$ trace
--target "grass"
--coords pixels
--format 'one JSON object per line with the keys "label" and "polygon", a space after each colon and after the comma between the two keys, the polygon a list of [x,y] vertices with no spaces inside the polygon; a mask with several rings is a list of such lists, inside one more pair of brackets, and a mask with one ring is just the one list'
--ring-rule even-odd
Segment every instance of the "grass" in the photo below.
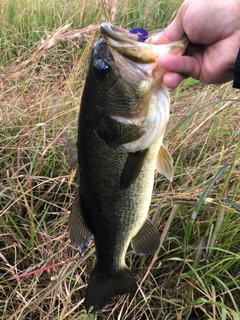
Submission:
{"label": "grass", "polygon": [[[106,19],[126,27],[140,25],[150,29],[161,28],[170,22],[179,3],[166,1],[159,2],[131,1],[108,2],[66,1],[20,1],[2,0],[0,22],[1,26],[0,82],[0,142],[0,233],[0,315],[1,319],[94,319],[94,316],[88,315],[82,305],[89,274],[95,262],[94,244],[80,257],[70,243],[68,233],[68,222],[69,210],[77,190],[74,170],[69,170],[68,155],[64,146],[69,141],[76,141],[78,111],[91,48],[98,35],[98,24]],[[240,293],[240,217],[239,213],[240,191],[239,135],[240,131],[239,92],[231,88],[231,84],[217,85],[204,85],[188,79],[177,90],[171,91],[171,116],[166,135],[174,161],[175,174],[173,184],[156,174],[151,206],[149,212],[161,233],[161,250],[154,256],[138,257],[130,250],[127,256],[127,263],[133,270],[140,288],[133,300],[121,297],[108,306],[96,319],[239,319]]]}

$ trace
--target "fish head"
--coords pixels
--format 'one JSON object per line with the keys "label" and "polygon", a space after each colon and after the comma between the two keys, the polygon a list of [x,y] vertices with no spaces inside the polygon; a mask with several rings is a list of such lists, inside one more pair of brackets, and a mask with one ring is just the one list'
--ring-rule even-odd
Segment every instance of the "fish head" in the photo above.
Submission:
{"label": "fish head", "polygon": [[[135,28],[131,30],[124,29],[106,22],[101,24],[101,33],[105,39],[114,58],[116,67],[120,75],[129,81],[137,83],[143,79],[150,78],[152,83],[151,88],[158,87],[162,82],[163,76],[166,71],[157,63],[160,57],[165,54],[174,54],[179,55],[183,54],[186,49],[188,44],[188,39],[185,35],[181,40],[172,42],[167,44],[162,44],[158,45],[152,44],[152,38],[158,34],[163,32],[163,29],[153,31],[149,33],[141,28]],[[135,29],[143,30],[146,32],[142,41],[141,35],[132,31]],[[127,68],[125,67],[127,62]]]}
{"label": "fish head", "polygon": [[[165,70],[159,65],[158,60],[162,55],[167,53],[176,54],[182,54],[186,49],[188,42],[187,38],[164,45],[155,45],[151,43],[152,36],[156,35],[160,30],[150,33],[143,43],[139,41],[139,36],[127,30],[106,22],[101,24],[100,32],[101,36],[95,44],[93,50],[88,74],[85,86],[86,87],[84,101],[88,100],[87,104],[91,107],[90,115],[96,129],[100,137],[113,146],[122,146],[132,153],[146,148],[164,132],[169,115],[169,98],[168,91],[162,83],[163,77]],[[139,139],[145,135],[146,139]]]}
{"label": "fish head", "polygon": [[116,115],[126,117],[131,117],[134,113],[136,116],[139,112],[138,108],[141,100],[142,100],[149,88],[151,78],[145,72],[142,68],[139,68],[137,63],[125,57],[120,53],[110,47],[105,37],[102,34],[94,45],[88,73],[85,86],[92,88],[90,96],[91,103],[89,103],[94,110],[95,115],[98,117],[100,113],[107,116]]}

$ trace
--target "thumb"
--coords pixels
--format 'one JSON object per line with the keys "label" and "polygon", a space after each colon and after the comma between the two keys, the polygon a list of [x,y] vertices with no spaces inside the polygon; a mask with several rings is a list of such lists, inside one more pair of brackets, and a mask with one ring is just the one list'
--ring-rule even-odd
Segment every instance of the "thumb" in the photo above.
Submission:
{"label": "thumb", "polygon": [[164,44],[182,39],[183,35],[185,34],[183,26],[182,14],[182,12],[181,8],[178,12],[176,17],[175,18],[168,27],[166,27],[162,33],[155,35],[152,39],[152,43],[157,45],[158,44]]}

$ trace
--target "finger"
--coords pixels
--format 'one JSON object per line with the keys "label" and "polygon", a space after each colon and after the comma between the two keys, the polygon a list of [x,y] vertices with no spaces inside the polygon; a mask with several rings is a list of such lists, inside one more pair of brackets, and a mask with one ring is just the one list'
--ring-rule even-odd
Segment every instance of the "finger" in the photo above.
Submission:
{"label": "finger", "polygon": [[169,38],[169,41],[176,41],[182,39],[182,38],[185,33],[185,31],[183,27],[182,12],[181,7],[180,10],[175,18],[165,30],[165,35],[168,40]]}
{"label": "finger", "polygon": [[163,44],[175,41],[182,39],[183,36],[185,32],[184,32],[182,16],[183,12],[183,5],[179,10],[176,17],[175,18],[168,27],[165,28],[163,32],[153,37],[152,38],[152,43],[155,44]]}
{"label": "finger", "polygon": [[176,27],[177,23],[176,24],[175,19],[164,31],[152,37],[152,43],[155,44],[164,44],[182,39],[182,38],[184,34],[184,30],[179,28],[180,29],[176,29],[179,27]]}
{"label": "finger", "polygon": [[171,89],[174,89],[187,77],[181,74],[168,72],[164,74],[163,81],[163,82],[167,87]]}
{"label": "finger", "polygon": [[160,57],[159,62],[160,66],[170,72],[177,73],[184,75],[190,76],[198,80],[199,80],[200,76],[200,70],[201,72],[200,64],[199,60],[195,57],[189,56],[181,56],[173,55],[167,54],[169,55],[164,55]]}
{"label": "finger", "polygon": [[154,36],[152,36],[152,44],[158,45],[161,44],[166,44],[170,42],[172,42],[172,40],[170,40],[166,33],[166,28],[164,31]]}

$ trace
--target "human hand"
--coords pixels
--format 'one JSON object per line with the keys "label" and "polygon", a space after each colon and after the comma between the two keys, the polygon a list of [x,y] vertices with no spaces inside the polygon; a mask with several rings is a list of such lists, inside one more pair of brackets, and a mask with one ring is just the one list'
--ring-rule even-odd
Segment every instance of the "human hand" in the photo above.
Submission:
{"label": "human hand", "polygon": [[173,21],[164,31],[161,35],[153,38],[153,44],[162,44],[181,39],[184,33],[189,37],[190,44],[184,56],[168,55],[162,56],[159,60],[159,64],[167,70],[163,80],[166,86],[170,88],[175,88],[187,75],[206,83],[223,83],[233,79],[235,61],[240,47],[240,0],[185,0],[179,10],[176,17]]}

